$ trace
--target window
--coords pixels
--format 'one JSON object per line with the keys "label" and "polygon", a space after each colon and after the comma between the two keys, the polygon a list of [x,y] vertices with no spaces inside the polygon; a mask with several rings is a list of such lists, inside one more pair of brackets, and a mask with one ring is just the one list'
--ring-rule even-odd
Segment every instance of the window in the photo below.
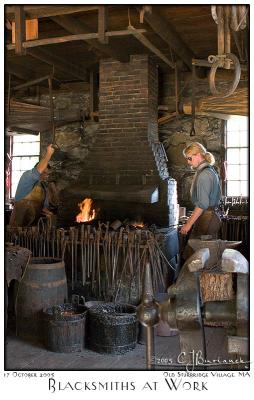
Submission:
{"label": "window", "polygon": [[234,117],[227,121],[225,142],[226,148],[226,163],[227,167],[226,190],[226,196],[248,196],[248,154],[249,150],[248,137],[248,117]]}
{"label": "window", "polygon": [[11,150],[12,148],[11,155],[12,160],[11,167],[11,181],[10,196],[12,199],[15,195],[18,183],[20,178],[24,171],[32,169],[35,164],[39,161],[40,147],[40,135],[25,135],[19,134],[11,137]]}

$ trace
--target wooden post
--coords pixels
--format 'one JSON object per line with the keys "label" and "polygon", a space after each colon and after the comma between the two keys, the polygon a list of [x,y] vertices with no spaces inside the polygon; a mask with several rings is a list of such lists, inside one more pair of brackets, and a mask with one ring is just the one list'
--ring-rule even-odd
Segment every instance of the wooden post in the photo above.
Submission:
{"label": "wooden post", "polygon": [[224,25],[223,10],[223,6],[218,6],[217,9],[218,21],[218,25],[217,29],[218,33],[218,55],[220,55],[224,54],[224,43],[225,45],[224,38]]}
{"label": "wooden post", "polygon": [[92,120],[94,120],[95,112],[97,109],[98,103],[97,99],[98,99],[96,74],[97,73],[93,70],[91,70],[90,73],[90,116]]}
{"label": "wooden post", "polygon": [[108,10],[107,6],[99,6],[98,9],[98,39],[100,43],[104,44],[108,44],[108,40],[109,40],[107,36],[105,36],[105,32],[107,31],[108,19]]}
{"label": "wooden post", "polygon": [[25,23],[25,15],[24,11],[23,6],[15,6],[15,53],[19,55],[21,55],[25,54],[25,50],[23,49],[22,45],[25,40],[25,34],[26,30]]}

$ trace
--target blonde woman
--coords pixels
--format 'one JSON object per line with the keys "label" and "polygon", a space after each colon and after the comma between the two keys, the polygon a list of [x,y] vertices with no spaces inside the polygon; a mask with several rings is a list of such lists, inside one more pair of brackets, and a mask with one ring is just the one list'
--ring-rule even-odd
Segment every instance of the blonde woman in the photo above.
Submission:
{"label": "blonde woman", "polygon": [[186,147],[183,151],[183,154],[189,166],[196,170],[191,187],[191,200],[194,206],[194,210],[191,216],[181,228],[181,233],[184,235],[191,231],[190,238],[200,238],[201,235],[210,235],[216,240],[221,224],[220,217],[218,213],[218,208],[221,197],[221,189],[218,175],[213,166],[215,162],[214,156],[209,152],[205,148],[201,143],[193,142]]}

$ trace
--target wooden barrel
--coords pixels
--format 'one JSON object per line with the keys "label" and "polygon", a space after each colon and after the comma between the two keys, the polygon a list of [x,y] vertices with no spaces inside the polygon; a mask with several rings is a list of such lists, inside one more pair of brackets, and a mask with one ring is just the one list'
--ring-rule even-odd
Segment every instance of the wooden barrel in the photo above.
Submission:
{"label": "wooden barrel", "polygon": [[85,345],[85,323],[87,308],[82,305],[66,303],[48,308],[43,311],[44,319],[44,333],[45,345],[48,350],[62,353],[81,352]]}
{"label": "wooden barrel", "polygon": [[46,257],[33,257],[27,266],[19,286],[16,301],[16,325],[17,335],[25,339],[36,341],[43,341],[43,315],[42,310],[45,308],[64,303],[67,298],[67,284],[64,261],[56,258]]}

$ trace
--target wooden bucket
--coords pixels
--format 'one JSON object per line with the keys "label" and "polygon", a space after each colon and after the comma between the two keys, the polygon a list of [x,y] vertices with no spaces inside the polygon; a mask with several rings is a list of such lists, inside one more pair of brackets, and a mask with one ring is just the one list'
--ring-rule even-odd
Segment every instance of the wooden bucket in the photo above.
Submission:
{"label": "wooden bucket", "polygon": [[44,332],[45,344],[48,349],[55,352],[66,353],[82,351],[85,345],[85,324],[87,309],[86,307],[82,305],[65,303],[65,304],[58,305],[44,310]]}
{"label": "wooden bucket", "polygon": [[17,335],[23,338],[35,341],[39,341],[43,340],[43,309],[66,302],[67,296],[67,284],[64,261],[56,258],[46,257],[33,257],[27,266],[19,286],[16,301],[16,327]]}

